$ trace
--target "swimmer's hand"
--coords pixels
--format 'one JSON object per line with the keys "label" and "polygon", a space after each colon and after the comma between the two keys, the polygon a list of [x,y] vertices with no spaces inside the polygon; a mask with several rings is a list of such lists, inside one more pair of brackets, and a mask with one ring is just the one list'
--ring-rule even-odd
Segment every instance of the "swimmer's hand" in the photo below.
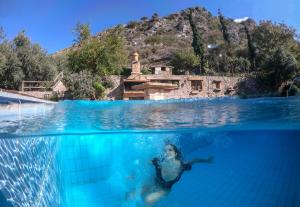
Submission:
{"label": "swimmer's hand", "polygon": [[206,163],[210,164],[213,163],[214,157],[212,156],[209,157],[205,159],[206,158],[198,158],[191,160],[193,161],[191,161],[187,163],[192,165],[196,163]]}
{"label": "swimmer's hand", "polygon": [[157,165],[159,161],[159,159],[158,158],[154,158],[153,160],[152,158],[152,163],[153,165]]}
{"label": "swimmer's hand", "polygon": [[212,164],[214,160],[214,156],[211,156],[207,158],[207,162],[208,164]]}

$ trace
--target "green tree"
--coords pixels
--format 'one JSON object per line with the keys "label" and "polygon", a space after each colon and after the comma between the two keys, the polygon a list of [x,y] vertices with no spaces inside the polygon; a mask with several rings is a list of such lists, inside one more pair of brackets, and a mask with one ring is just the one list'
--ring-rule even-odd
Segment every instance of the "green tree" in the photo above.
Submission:
{"label": "green tree", "polygon": [[135,29],[139,24],[139,23],[135,21],[131,21],[127,24],[127,28],[131,29]]}
{"label": "green tree", "polygon": [[22,80],[52,80],[56,73],[56,66],[51,59],[41,47],[37,44],[32,44],[28,37],[26,36],[24,30],[15,37],[13,41],[9,41],[5,37],[0,44],[0,87],[2,88],[19,90]]}
{"label": "green tree", "polygon": [[77,73],[70,74],[64,77],[64,84],[67,86],[68,90],[68,98],[75,99],[103,99],[105,90],[105,88],[102,83],[102,81],[99,76],[94,76],[91,72],[87,71],[79,71],[81,72]]}
{"label": "green tree", "polygon": [[127,60],[127,54],[125,48],[125,44],[123,39],[120,33],[119,28],[117,28],[100,37],[96,37],[90,38],[90,40],[85,42],[78,47],[72,49],[68,54],[68,60],[71,71],[78,73],[79,72],[85,70],[89,71],[94,74],[103,76],[104,75],[119,74],[122,70],[122,66],[126,64]]}
{"label": "green tree", "polygon": [[76,25],[76,26],[73,32],[75,36],[74,42],[77,44],[81,44],[83,42],[87,40],[91,37],[90,25],[88,24],[83,24],[79,22]]}
{"label": "green tree", "polygon": [[159,16],[158,13],[154,13],[152,16],[152,17],[151,21],[154,22],[158,21],[159,20]]}
{"label": "green tree", "polygon": [[184,50],[179,50],[173,53],[172,57],[171,64],[174,68],[174,73],[177,74],[184,74],[187,72],[193,72],[193,71],[199,64],[200,63],[199,58],[194,52],[192,49],[182,49]]}
{"label": "green tree", "polygon": [[[295,40],[294,45],[293,43],[290,49],[290,52],[293,54],[297,61],[299,66],[300,66],[300,43],[299,41],[300,39],[296,40]],[[296,37],[295,39],[296,39],[300,37]]]}
{"label": "green tree", "polygon": [[222,14],[219,8],[218,12],[219,20],[221,29],[223,36],[225,42],[229,45],[231,44],[229,31],[228,30],[228,24],[225,18]]}
{"label": "green tree", "polygon": [[104,98],[105,88],[101,83],[97,82],[95,83],[94,84],[95,94],[95,98],[98,99],[102,99]]}
{"label": "green tree", "polygon": [[69,69],[68,64],[68,56],[65,54],[56,54],[51,56],[51,60],[55,65],[57,69],[58,72],[63,72],[67,73]]}
{"label": "green tree", "polygon": [[269,57],[271,55],[280,47],[288,51],[291,51],[291,47],[295,44],[295,31],[294,29],[289,27],[284,24],[273,24],[272,22],[268,21],[263,21],[257,26],[253,32],[253,43],[258,52],[257,53],[257,62],[256,60],[257,67],[261,67],[264,63]]}
{"label": "green tree", "polygon": [[25,80],[39,81],[48,80],[52,80],[57,72],[54,64],[51,59],[41,47],[37,44],[32,44],[27,36],[26,36],[24,31],[22,31],[14,38],[13,43],[14,52],[15,52],[21,64],[22,71],[23,71]]}
{"label": "green tree", "polygon": [[0,43],[4,41],[6,37],[4,30],[2,26],[0,26]]}
{"label": "green tree", "polygon": [[18,90],[24,77],[24,74],[21,67],[21,64],[16,54],[13,49],[13,45],[7,41],[1,44],[0,45],[0,88],[11,89],[16,89]]}
{"label": "green tree", "polygon": [[248,27],[247,22],[243,22],[244,27],[247,38],[248,54],[248,55],[251,65],[252,70],[255,70],[256,68],[256,62],[255,64],[256,58],[256,48],[253,41],[252,36],[250,32]]}
{"label": "green tree", "polygon": [[299,72],[297,62],[293,55],[285,49],[281,47],[280,47],[271,54],[267,59],[262,67],[260,71],[261,77],[265,85],[274,90],[276,90],[284,83],[289,80],[293,79],[295,75]]}
{"label": "green tree", "polygon": [[197,28],[193,19],[192,11],[190,11],[189,17],[189,21],[192,29],[193,37],[192,46],[196,55],[200,58],[200,74],[202,71],[202,73],[206,72],[204,70],[204,64],[205,46],[204,41],[201,34],[200,33]]}
{"label": "green tree", "polygon": [[236,57],[231,61],[233,61],[231,65],[232,65],[232,69],[231,70],[233,75],[236,74],[243,73],[243,74],[251,72],[250,71],[251,64],[250,61],[248,59],[241,57]]}
{"label": "green tree", "polygon": [[139,20],[143,21],[147,21],[148,19],[148,17],[143,17]]}

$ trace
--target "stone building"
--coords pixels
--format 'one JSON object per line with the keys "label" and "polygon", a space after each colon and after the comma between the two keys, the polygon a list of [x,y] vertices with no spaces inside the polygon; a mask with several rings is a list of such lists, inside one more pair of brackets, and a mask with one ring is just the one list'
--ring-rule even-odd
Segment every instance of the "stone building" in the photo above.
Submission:
{"label": "stone building", "polygon": [[142,75],[141,70],[141,66],[138,53],[133,53],[132,72],[130,76],[126,78],[118,76],[111,77],[116,85],[114,89],[108,91],[107,95],[107,99],[140,100],[149,99],[153,100],[170,99],[189,98],[212,97],[218,97],[231,95],[235,95],[238,84],[241,79],[240,77],[210,76],[186,75],[172,75],[172,67],[163,65],[155,66],[149,66],[152,74],[148,75]]}

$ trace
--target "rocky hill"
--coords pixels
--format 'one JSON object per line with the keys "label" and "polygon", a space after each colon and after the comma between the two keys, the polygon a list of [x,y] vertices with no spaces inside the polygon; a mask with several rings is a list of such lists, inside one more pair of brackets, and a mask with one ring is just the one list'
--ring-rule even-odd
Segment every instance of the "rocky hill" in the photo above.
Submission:
{"label": "rocky hill", "polygon": [[[204,8],[200,7],[193,8],[189,8],[165,17],[160,17],[155,13],[151,18],[143,17],[137,22],[134,21],[130,22],[126,25],[117,25],[122,28],[127,50],[131,52],[135,50],[140,53],[143,64],[168,64],[173,52],[179,49],[192,48],[191,44],[193,37],[189,16],[191,14],[196,27],[203,37],[206,47],[206,53],[215,52],[216,48],[217,48],[224,44],[224,40],[219,18],[218,16],[214,16]],[[241,23],[237,23],[231,19],[225,18],[229,39],[234,50],[243,50],[247,48],[247,36],[244,25],[247,24],[249,30],[251,31],[255,26],[255,22],[249,19]],[[109,31],[109,30],[97,34],[98,37]]]}

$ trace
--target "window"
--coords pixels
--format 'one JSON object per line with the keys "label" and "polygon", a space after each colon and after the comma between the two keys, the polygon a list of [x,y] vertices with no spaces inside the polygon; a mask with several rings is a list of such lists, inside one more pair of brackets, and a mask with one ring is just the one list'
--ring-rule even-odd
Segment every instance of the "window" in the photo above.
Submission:
{"label": "window", "polygon": [[214,87],[214,91],[217,92],[221,91],[221,81],[213,81]]}
{"label": "window", "polygon": [[151,67],[150,70],[151,70],[151,74],[155,74],[155,67]]}
{"label": "window", "polygon": [[215,87],[216,89],[220,89],[220,81],[216,82],[215,83]]}
{"label": "window", "polygon": [[193,91],[201,91],[202,89],[202,81],[200,80],[192,80],[191,83],[191,87]]}

